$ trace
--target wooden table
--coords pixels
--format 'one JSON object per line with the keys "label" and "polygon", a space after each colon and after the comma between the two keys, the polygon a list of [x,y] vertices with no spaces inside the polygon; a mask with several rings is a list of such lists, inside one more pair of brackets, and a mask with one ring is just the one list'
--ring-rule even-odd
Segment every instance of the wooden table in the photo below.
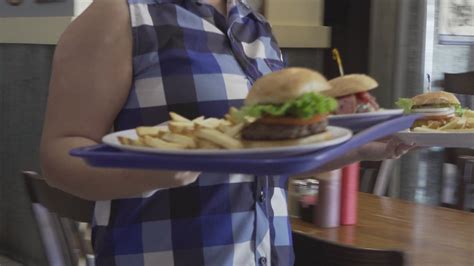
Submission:
{"label": "wooden table", "polygon": [[354,226],[344,226],[328,229],[319,228],[295,218],[292,219],[292,227],[294,231],[298,231],[319,238],[364,248],[389,249],[401,250],[405,252],[408,265],[474,265],[474,214],[445,208],[425,206],[395,199],[381,197],[359,192],[358,224]]}

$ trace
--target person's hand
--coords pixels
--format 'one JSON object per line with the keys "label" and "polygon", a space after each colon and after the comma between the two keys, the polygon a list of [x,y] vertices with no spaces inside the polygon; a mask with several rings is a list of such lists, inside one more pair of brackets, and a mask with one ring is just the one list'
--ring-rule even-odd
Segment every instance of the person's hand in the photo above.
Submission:
{"label": "person's hand", "polygon": [[170,187],[175,187],[184,186],[188,185],[196,181],[199,176],[202,173],[198,172],[194,172],[187,171],[183,172],[177,172],[175,176],[175,179],[176,183]]}
{"label": "person's hand", "polygon": [[389,159],[397,159],[408,152],[416,147],[415,145],[407,145],[397,138],[393,137],[369,143],[359,148],[357,152],[362,161],[379,161]]}

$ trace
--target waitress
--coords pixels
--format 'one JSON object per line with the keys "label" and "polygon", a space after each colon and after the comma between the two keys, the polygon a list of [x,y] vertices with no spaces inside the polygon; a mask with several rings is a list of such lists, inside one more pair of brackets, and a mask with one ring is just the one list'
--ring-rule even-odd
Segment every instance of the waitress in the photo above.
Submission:
{"label": "waitress", "polygon": [[[287,177],[257,177],[245,175],[93,168],[67,154],[73,148],[97,144],[110,129],[122,130],[144,125],[158,124],[166,120],[170,110],[189,117],[222,115],[231,105],[238,105],[247,93],[253,81],[266,74],[283,68],[282,56],[268,23],[263,16],[250,9],[245,0],[95,0],[91,6],[69,26],[60,39],[55,52],[41,151],[43,172],[50,184],[79,197],[96,201],[93,223],[93,243],[97,265],[292,265],[294,260],[286,204]],[[338,167],[358,160],[380,160],[400,155],[407,149],[396,141],[385,143],[371,143],[328,165],[326,169]]]}

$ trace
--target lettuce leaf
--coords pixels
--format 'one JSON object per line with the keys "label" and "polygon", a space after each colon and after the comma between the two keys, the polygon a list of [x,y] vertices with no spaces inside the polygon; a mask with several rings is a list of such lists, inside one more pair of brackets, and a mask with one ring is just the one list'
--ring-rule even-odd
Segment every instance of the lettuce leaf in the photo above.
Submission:
{"label": "lettuce leaf", "polygon": [[455,108],[455,112],[456,116],[462,117],[464,115],[465,111],[469,110],[469,108],[464,108],[460,105],[456,105],[454,106]]}
{"label": "lettuce leaf", "polygon": [[410,113],[414,104],[412,100],[408,98],[400,98],[396,103],[397,106],[403,109],[404,109],[404,113]]}
{"label": "lettuce leaf", "polygon": [[327,114],[333,111],[337,108],[337,102],[335,99],[318,94],[312,93],[306,93],[296,99],[292,100],[280,105],[268,104],[261,104],[250,106],[244,106],[240,111],[242,116],[249,116],[259,118],[264,115],[279,116],[288,116],[300,118],[310,118],[317,114]]}

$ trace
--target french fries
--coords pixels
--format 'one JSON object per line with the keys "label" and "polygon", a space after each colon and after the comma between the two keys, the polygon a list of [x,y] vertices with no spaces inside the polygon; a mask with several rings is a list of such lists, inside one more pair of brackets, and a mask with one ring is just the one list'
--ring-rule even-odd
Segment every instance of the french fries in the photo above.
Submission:
{"label": "french fries", "polygon": [[218,145],[210,141],[203,139],[197,139],[197,146],[201,149],[206,149],[217,150],[222,148]]}
{"label": "french fries", "polygon": [[205,128],[209,128],[213,129],[217,128],[221,124],[221,120],[220,120],[216,118],[207,118],[209,119],[199,120],[194,123],[199,127]]}
{"label": "french fries", "polygon": [[196,131],[196,137],[201,138],[212,142],[227,149],[236,149],[243,148],[243,144],[240,141],[233,138],[225,134],[214,129],[211,129],[201,128]]}
{"label": "french fries", "polygon": [[169,130],[174,133],[179,134],[184,134],[192,132],[194,130],[195,124],[191,121],[187,122],[183,121],[172,121],[168,123]]}
{"label": "french fries", "polygon": [[144,144],[141,139],[133,139],[121,136],[118,136],[118,141],[123,145],[140,146],[144,146]]}
{"label": "french fries", "polygon": [[474,111],[472,110],[465,110],[464,113],[464,117],[469,118],[474,118]]}
{"label": "french fries", "polygon": [[449,122],[443,125],[439,121],[435,121],[425,126],[417,127],[413,128],[413,132],[428,132],[432,133],[435,132],[439,133],[446,132],[474,132],[474,111],[466,111],[462,117],[456,117]]}
{"label": "french fries", "polygon": [[124,145],[141,146],[162,149],[238,149],[243,148],[243,143],[240,139],[240,134],[248,120],[247,118],[241,119],[238,116],[238,110],[232,107],[224,119],[199,117],[192,120],[170,111],[170,120],[167,124],[167,127],[163,126],[139,127],[135,129],[138,138],[134,139],[123,137],[118,137],[119,142]]}
{"label": "french fries", "polygon": [[179,122],[191,122],[190,120],[176,113],[172,112],[169,113],[169,114],[172,120],[172,121]]}
{"label": "french fries", "polygon": [[195,140],[191,137],[184,135],[177,134],[173,133],[168,133],[161,136],[162,140],[167,141],[172,143],[181,144],[186,146],[186,148],[190,148],[192,149],[197,147]]}
{"label": "french fries", "polygon": [[240,133],[243,128],[245,124],[244,123],[240,123],[235,125],[234,125],[227,128],[221,131],[225,132],[223,133],[231,137],[235,137]]}
{"label": "french fries", "polygon": [[167,149],[184,149],[186,148],[186,144],[174,143],[169,142],[159,139],[161,138],[156,138],[149,136],[144,136],[143,139],[146,146],[154,148]]}
{"label": "french fries", "polygon": [[139,127],[135,129],[138,136],[156,135],[156,136],[160,135],[160,133],[164,131],[164,129],[159,127]]}

